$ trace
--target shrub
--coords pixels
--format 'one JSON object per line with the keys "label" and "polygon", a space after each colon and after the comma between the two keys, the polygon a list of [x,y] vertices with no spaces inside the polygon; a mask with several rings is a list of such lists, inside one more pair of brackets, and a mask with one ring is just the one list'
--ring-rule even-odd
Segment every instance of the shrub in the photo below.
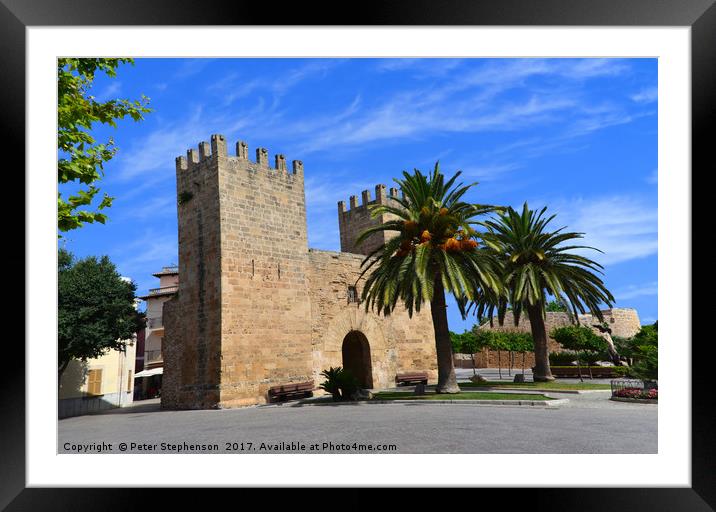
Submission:
{"label": "shrub", "polygon": [[342,371],[341,367],[334,368],[333,366],[328,369],[321,372],[321,375],[327,379],[320,386],[320,388],[333,395],[333,398],[337,400],[340,399],[340,389],[338,380],[339,376]]}
{"label": "shrub", "polygon": [[566,349],[570,350],[581,351],[604,352],[607,348],[606,340],[597,334],[588,327],[574,325],[561,327],[555,329],[551,332],[551,336],[561,345]]}
{"label": "shrub", "polygon": [[331,367],[327,370],[325,370],[320,374],[328,379],[320,385],[320,388],[332,394],[334,400],[350,400],[352,395],[357,391],[359,385],[357,379],[352,375],[350,371],[346,370],[341,367]]}
{"label": "shrub", "polygon": [[586,365],[595,365],[596,362],[601,361],[610,360],[609,354],[605,351],[601,352],[589,351],[580,351],[577,355],[580,362]]}
{"label": "shrub", "polygon": [[614,374],[619,376],[622,377],[629,375],[629,368],[624,366],[615,366],[611,368]]}
{"label": "shrub", "polygon": [[549,356],[550,366],[559,366],[570,365],[577,360],[577,353],[571,352],[563,351],[565,352],[558,352],[550,353]]}
{"label": "shrub", "polygon": [[343,370],[339,378],[339,385],[341,392],[341,396],[343,400],[347,400],[351,399],[352,395],[359,389],[359,384],[357,379],[351,372],[347,370]]}

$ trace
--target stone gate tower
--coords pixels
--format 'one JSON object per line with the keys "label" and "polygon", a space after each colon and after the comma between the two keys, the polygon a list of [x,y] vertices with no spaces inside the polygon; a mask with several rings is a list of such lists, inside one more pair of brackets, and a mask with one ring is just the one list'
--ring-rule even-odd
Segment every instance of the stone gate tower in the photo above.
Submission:
{"label": "stone gate tower", "polygon": [[[276,155],[271,167],[267,149],[257,148],[255,162],[249,160],[247,143],[237,142],[235,156],[228,156],[225,137],[213,134],[211,144],[203,142],[176,160],[179,266],[179,292],[164,307],[165,337],[163,343],[164,370],[162,404],[164,408],[205,408],[242,406],[266,402],[270,386],[314,380],[316,387],[322,380],[320,372],[330,366],[354,367],[365,387],[388,387],[398,371],[427,370],[432,381],[437,377],[433,329],[428,306],[410,320],[404,309],[384,318],[367,311],[356,299],[362,255],[308,249],[303,164],[295,159],[289,169],[284,155]],[[348,235],[366,221],[355,208],[339,218],[344,251],[355,252]],[[377,186],[378,200],[386,200],[384,184]],[[370,199],[364,191],[364,204]]]}
{"label": "stone gate tower", "polygon": [[380,204],[399,206],[393,199],[399,197],[397,188],[391,188],[389,197],[386,193],[386,185],[377,185],[375,189],[376,199],[371,201],[370,191],[365,189],[362,193],[362,201],[359,206],[357,196],[350,196],[350,209],[346,210],[345,201],[338,201],[338,212],[341,248],[342,252],[361,254],[367,255],[387,241],[391,236],[390,232],[380,232],[372,234],[360,246],[356,244],[356,239],[362,231],[377,224],[382,224],[387,221],[397,218],[394,214],[386,213],[372,217],[369,206]]}

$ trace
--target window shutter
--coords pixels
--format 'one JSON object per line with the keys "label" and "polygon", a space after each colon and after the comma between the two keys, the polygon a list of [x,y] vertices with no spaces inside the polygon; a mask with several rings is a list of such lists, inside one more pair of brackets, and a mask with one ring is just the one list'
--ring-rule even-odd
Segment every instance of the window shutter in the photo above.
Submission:
{"label": "window shutter", "polygon": [[87,395],[101,395],[102,373],[102,369],[95,369],[89,371],[88,380]]}

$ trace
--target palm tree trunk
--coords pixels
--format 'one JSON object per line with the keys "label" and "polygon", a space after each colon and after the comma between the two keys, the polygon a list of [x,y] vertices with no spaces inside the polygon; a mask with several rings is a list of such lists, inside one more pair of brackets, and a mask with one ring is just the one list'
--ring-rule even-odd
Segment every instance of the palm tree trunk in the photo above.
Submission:
{"label": "palm tree trunk", "polygon": [[460,389],[456,381],[454,366],[452,345],[450,339],[447,316],[444,288],[440,274],[435,277],[433,296],[431,303],[431,312],[434,329],[438,367],[438,382],[436,388],[436,393],[459,393]]}
{"label": "palm tree trunk", "polygon": [[531,326],[531,331],[534,342],[535,358],[535,367],[533,379],[536,382],[554,381],[549,364],[549,354],[546,329],[540,306],[528,306],[527,311]]}

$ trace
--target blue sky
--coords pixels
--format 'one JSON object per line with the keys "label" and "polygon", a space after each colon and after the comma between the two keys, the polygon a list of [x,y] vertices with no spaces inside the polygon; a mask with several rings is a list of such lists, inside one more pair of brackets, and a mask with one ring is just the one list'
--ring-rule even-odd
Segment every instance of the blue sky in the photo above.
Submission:
{"label": "blue sky", "polygon": [[[100,189],[116,197],[106,225],[91,225],[66,233],[66,248],[78,256],[108,254],[122,273],[137,282],[139,294],[159,285],[151,273],[177,261],[176,193],[174,159],[216,132],[228,136],[230,149],[237,139],[248,142],[252,160],[257,147],[267,147],[270,153],[304,161],[310,248],[340,250],[336,203],[382,182],[390,187],[403,170],[430,170],[438,160],[445,175],[461,169],[465,181],[479,181],[466,198],[475,202],[542,208],[558,215],[552,225],[586,233],[584,241],[604,251],[588,253],[605,266],[605,281],[620,307],[635,307],[644,324],[657,320],[657,59],[137,59],[134,65],[121,66],[115,79],[98,76],[92,92],[98,99],[150,97],[153,110],[142,122],[122,121],[116,129],[100,126],[93,131],[99,141],[112,136],[120,151],[106,166]],[[451,330],[460,331],[473,325],[474,318],[462,321],[452,301],[448,309]]]}

